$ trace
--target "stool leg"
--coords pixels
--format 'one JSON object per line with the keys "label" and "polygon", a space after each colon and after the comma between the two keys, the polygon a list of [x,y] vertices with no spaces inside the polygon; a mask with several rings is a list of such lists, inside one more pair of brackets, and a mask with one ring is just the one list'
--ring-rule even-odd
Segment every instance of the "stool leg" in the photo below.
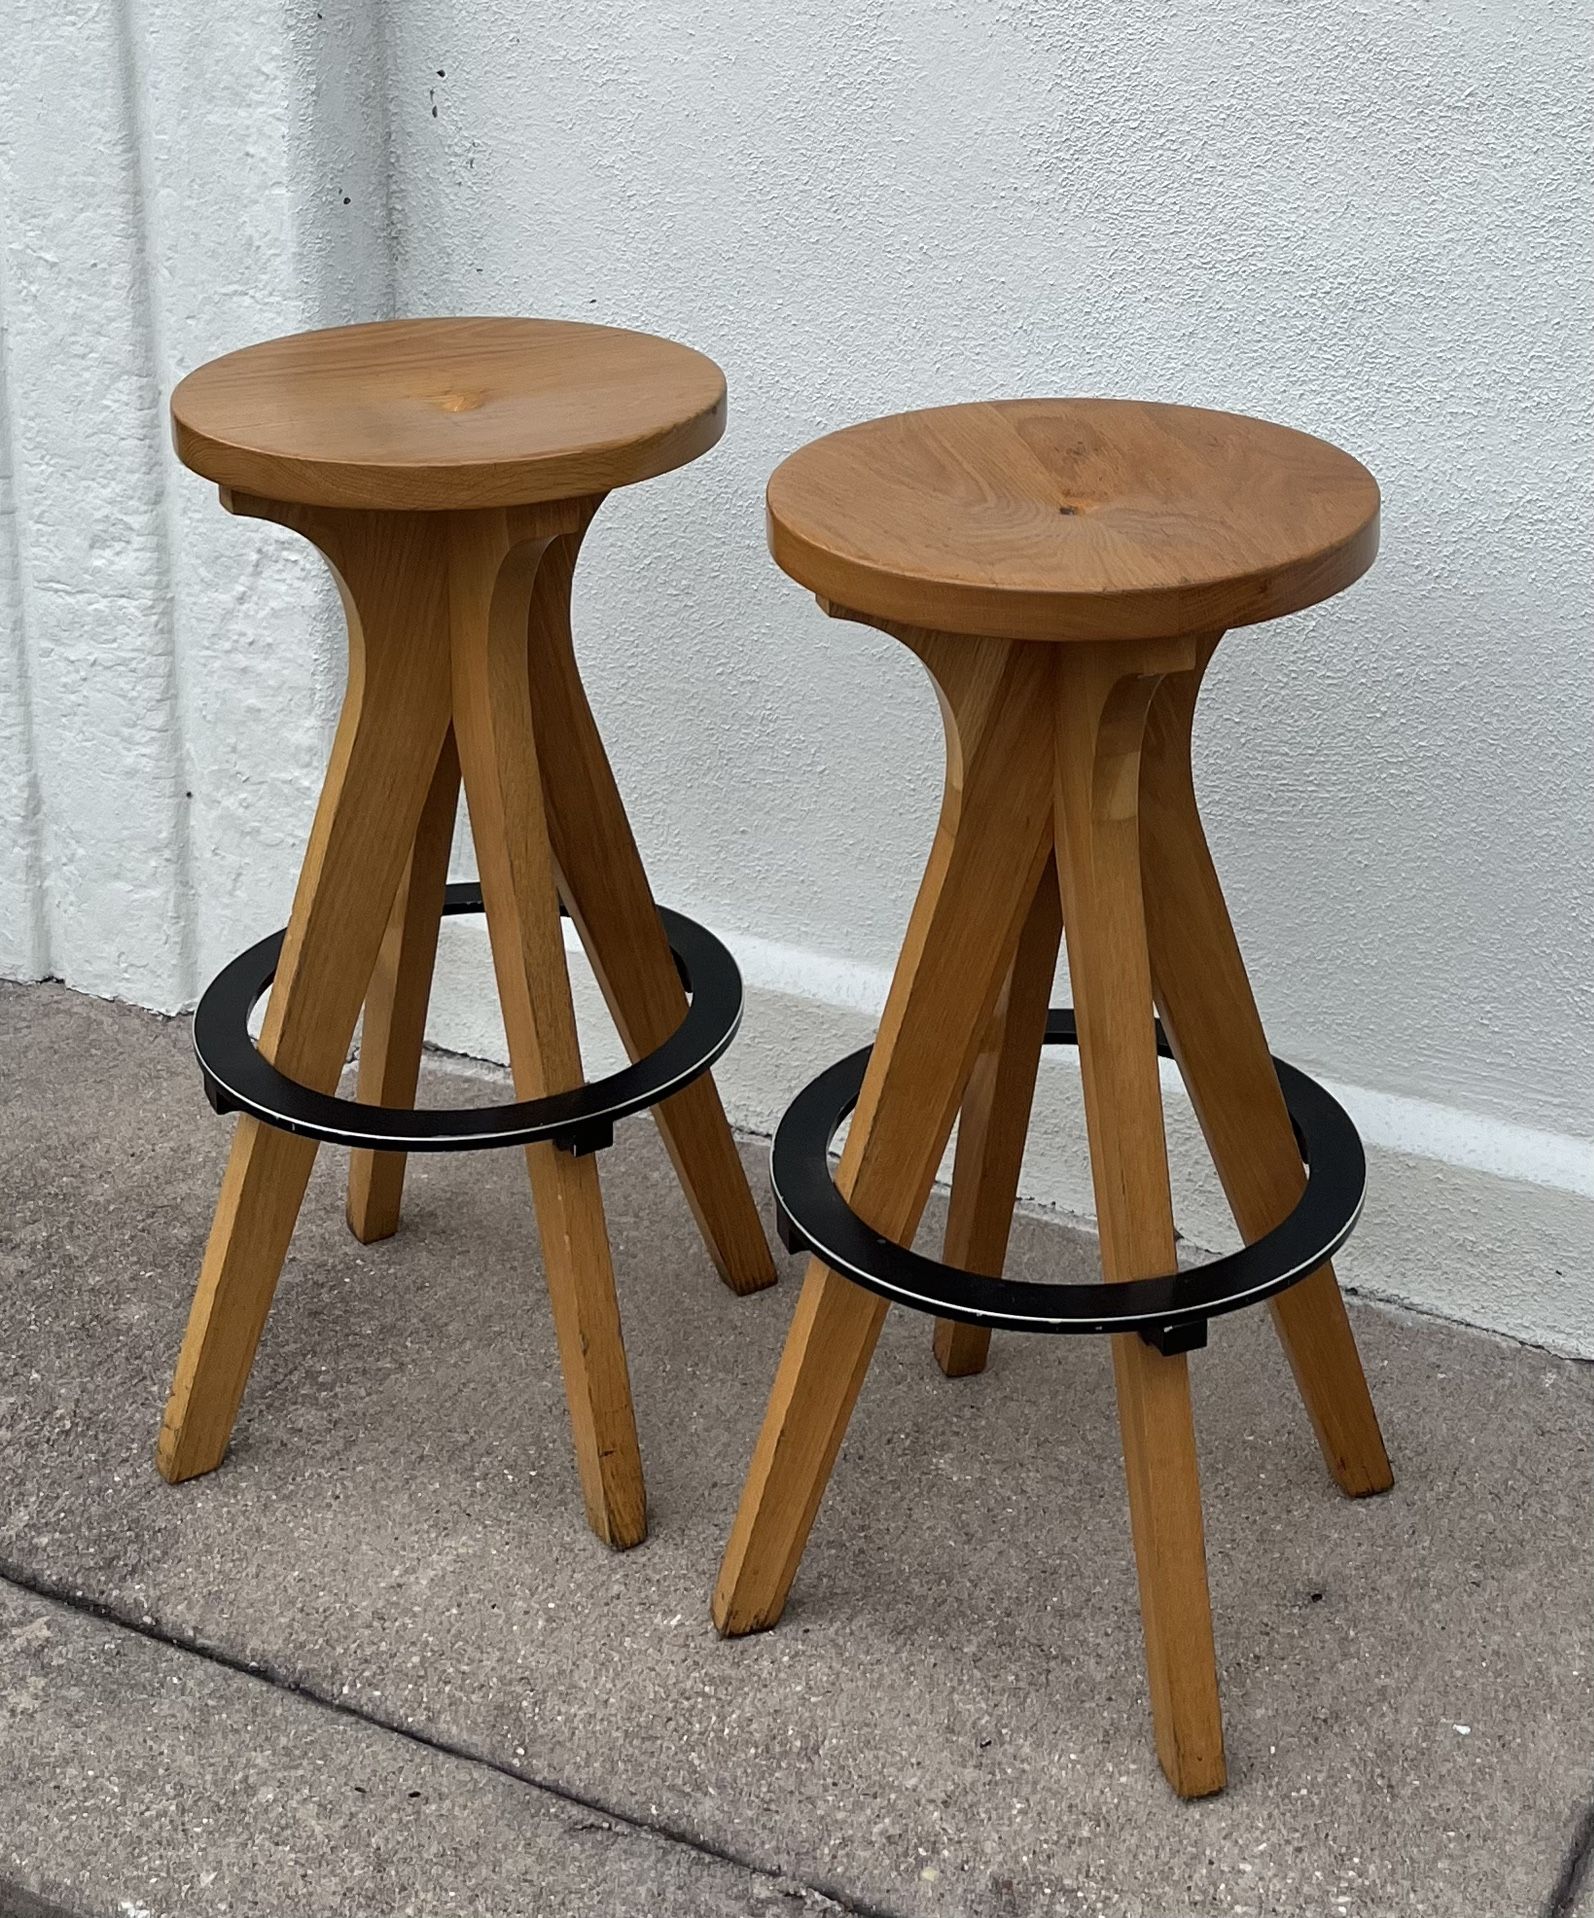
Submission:
{"label": "stool leg", "polygon": [[[1062,930],[1057,875],[1050,866],[1042,878],[962,1103],[943,1255],[948,1263],[1000,1277],[1009,1239]],[[988,1360],[990,1328],[945,1319],[936,1321],[933,1351],[948,1378],[982,1373]]]}
{"label": "stool leg", "polygon": [[[261,1035],[261,1052],[299,1082],[329,1092],[337,1083],[446,727],[449,689],[442,597],[442,555],[434,523],[425,515],[372,515],[279,508],[234,497],[231,508],[293,526],[322,547],[339,575],[350,626],[351,676]],[[159,1439],[158,1468],[173,1483],[211,1471],[226,1450],[315,1155],[315,1142],[240,1117]]]}
{"label": "stool leg", "polygon": [[[1047,717],[1052,663],[1046,648],[900,632],[925,660],[940,687],[948,734],[948,775],[942,814],[842,1158],[837,1182],[864,1219],[891,1239],[909,1240],[928,1196],[957,1108],[1048,850],[1052,739]],[[722,1635],[738,1635],[774,1625],[782,1609],[884,1319],[886,1303],[813,1261],[809,1266],[714,1595],[713,1616]]]}
{"label": "stool leg", "polygon": [[[549,827],[561,888],[624,1044],[634,1060],[665,1041],[685,1017],[686,1000],[614,777],[579,676],[570,629],[570,590],[581,535],[572,533],[551,544],[538,571],[529,624],[534,719]],[[714,1081],[706,1074],[655,1109],[654,1116],[708,1250],[726,1284],[740,1295],[760,1290],[776,1280],[773,1260]]]}
{"label": "stool leg", "polygon": [[[526,629],[534,575],[547,541],[522,531],[520,514],[475,513],[452,516],[450,585],[455,729],[517,1098],[534,1099],[578,1086],[582,1074],[533,729]],[[646,1532],[645,1493],[596,1160],[542,1142],[526,1151],[585,1504],[593,1532],[617,1549],[640,1543]]]}
{"label": "stool leg", "polygon": [[[1153,980],[1161,1016],[1239,1229],[1248,1242],[1265,1234],[1291,1210],[1304,1186],[1303,1167],[1199,815],[1192,776],[1191,737],[1200,680],[1215,641],[1207,643],[1201,668],[1164,679],[1152,705],[1141,772],[1141,857]],[[1271,1300],[1273,1318],[1328,1467],[1347,1495],[1362,1496],[1389,1489],[1392,1474],[1354,1338],[1331,1264]]]}
{"label": "stool leg", "polygon": [[[413,1105],[417,1091],[428,1006],[454,830],[460,779],[457,755],[451,730],[445,740],[365,1001],[360,1044],[357,1095],[362,1102],[395,1107]],[[346,1217],[355,1237],[367,1245],[391,1236],[398,1228],[407,1154],[356,1149],[350,1152]]]}
{"label": "stool leg", "polygon": [[[1121,660],[1111,647],[1068,646],[1059,663],[1057,822],[1063,905],[1105,1279],[1111,1282],[1172,1272],[1176,1257],[1141,895],[1137,810],[1141,740],[1161,648]],[[1213,1793],[1225,1783],[1223,1742],[1204,1551],[1195,1442],[1185,1356],[1165,1356],[1134,1334],[1112,1339],[1154,1728],[1162,1768],[1181,1797]]]}

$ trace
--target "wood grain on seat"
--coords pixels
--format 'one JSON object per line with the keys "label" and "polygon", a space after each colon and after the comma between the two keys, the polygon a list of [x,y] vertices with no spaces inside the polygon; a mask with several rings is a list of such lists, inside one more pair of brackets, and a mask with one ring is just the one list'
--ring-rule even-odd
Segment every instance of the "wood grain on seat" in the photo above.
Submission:
{"label": "wood grain on seat", "polygon": [[900,414],[847,428],[805,446],[776,469],[768,489],[768,539],[777,564],[824,600],[866,615],[952,632],[1025,639],[1072,640],[1167,637],[1271,620],[1342,591],[1370,566],[1378,548],[1379,492],[1373,477],[1356,459],[1307,433],[1226,413],[1146,402],[1090,399],[1032,399],[968,404]]}
{"label": "wood grain on seat", "polygon": [[715,445],[725,429],[725,381],[717,365],[696,350],[655,336],[597,325],[533,319],[460,318],[387,321],[296,335],[245,348],[199,368],[180,383],[172,399],[175,448],[184,464],[227,487],[295,503],[383,510],[451,510],[519,505],[605,493],[681,466]]}

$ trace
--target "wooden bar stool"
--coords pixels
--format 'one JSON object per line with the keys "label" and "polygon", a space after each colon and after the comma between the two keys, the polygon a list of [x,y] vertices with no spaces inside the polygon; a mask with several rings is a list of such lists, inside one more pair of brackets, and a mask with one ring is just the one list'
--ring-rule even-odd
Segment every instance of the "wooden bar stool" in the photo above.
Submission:
{"label": "wooden bar stool", "polygon": [[[596,1163],[618,1117],[652,1106],[712,1257],[732,1290],[750,1292],[773,1282],[771,1256],[708,1068],[734,1035],[742,997],[734,962],[703,928],[656,909],[576,667],[568,613],[580,542],[605,493],[688,463],[722,436],[724,377],[707,357],[665,340],[600,326],[468,318],[378,323],[278,340],[221,358],[185,378],[172,398],[176,448],[184,463],[219,484],[226,509],[291,527],[319,548],[333,569],[348,617],[348,688],[288,927],[229,965],[200,1002],[194,1040],[212,1103],[241,1113],[159,1442],[159,1469],[174,1482],[215,1469],[227,1447],[319,1140],[352,1146],[348,1222],[364,1242],[396,1230],[406,1151],[525,1146],[586,1506],[593,1531],[618,1548],[646,1535],[645,1497]],[[485,908],[517,1102],[489,1109],[413,1110],[440,915]],[[575,922],[634,1064],[594,1085],[584,1084],[560,923],[561,900]],[[480,872],[480,887],[446,885],[461,774]],[[357,1101],[333,1097],[364,1001]],[[244,1020],[271,984],[258,1050]]]}
{"label": "wooden bar stool", "polygon": [[[956,406],[882,419],[829,435],[786,460],[768,487],[772,555],[833,616],[876,626],[911,647],[931,672],[946,723],[947,771],[940,821],[875,1044],[816,1079],[786,1114],[771,1159],[784,1236],[812,1257],[713,1600],[719,1630],[742,1635],[778,1621],[890,1300],[938,1315],[936,1349],[948,1373],[979,1370],[992,1325],[1050,1333],[1111,1332],[1157,1750],[1170,1782],[1187,1797],[1218,1791],[1226,1778],[1186,1361],[1213,1316],[1267,1297],[1329,1469],[1352,1497],[1387,1489],[1392,1476],[1331,1264],[1360,1209],[1365,1167],[1355,1128],[1323,1089],[1270,1057],[1196,809],[1189,749],[1201,677],[1225,628],[1276,618],[1337,593],[1369,567],[1377,548],[1378,488],[1360,463],[1314,437],[1242,418],[1178,406],[1059,399]],[[1032,1285],[1000,1279],[1041,1044],[1078,1043],[1106,1286]],[[1159,1048],[1177,1058],[1244,1240],[1240,1253],[1178,1275],[1157,1065]],[[907,1250],[961,1103],[945,1264]],[[1075,1009],[1048,1011],[1053,969],[1065,927]],[[825,1149],[850,1110],[852,1126],[833,1181]]]}

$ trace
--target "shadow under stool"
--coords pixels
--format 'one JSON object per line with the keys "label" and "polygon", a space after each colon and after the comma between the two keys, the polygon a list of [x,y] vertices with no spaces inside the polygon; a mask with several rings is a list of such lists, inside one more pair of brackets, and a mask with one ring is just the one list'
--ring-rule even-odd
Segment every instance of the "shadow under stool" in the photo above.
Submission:
{"label": "shadow under stool", "polygon": [[[598,326],[519,320],[392,321],[285,338],[229,355],[190,374],[173,394],[175,446],[185,464],[219,484],[226,509],[291,528],[323,552],[341,589],[350,646],[347,690],[288,925],[225,969],[196,1011],[195,1046],[213,1104],[240,1115],[159,1442],[159,1469],[174,1482],[213,1470],[224,1457],[319,1142],[352,1146],[347,1218],[367,1243],[397,1229],[406,1152],[517,1145],[526,1151],[585,1504],[593,1531],[618,1548],[645,1537],[646,1502],[596,1161],[618,1118],[651,1106],[712,1258],[731,1289],[749,1293],[774,1281],[771,1255],[709,1070],[740,1020],[741,982],[728,952],[700,926],[656,908],[578,672],[569,628],[572,576],[583,537],[605,494],[690,462],[723,433],[725,381],[708,358],[664,339]],[[497,1108],[414,1110],[439,919],[446,911],[485,910],[516,1098]],[[597,1083],[584,1082],[560,923],[561,907],[573,918],[633,1064]],[[462,781],[479,868],[480,886],[448,886],[448,863]],[[333,1096],[364,1004],[357,1099]],[[258,1047],[244,1022],[270,985]]]}
{"label": "shadow under stool", "polygon": [[[737,1636],[778,1621],[890,1302],[936,1314],[935,1352],[950,1375],[981,1370],[992,1328],[1111,1335],[1156,1748],[1168,1780],[1186,1797],[1221,1789],[1225,1765],[1187,1367],[1213,1316],[1267,1299],[1329,1470],[1351,1497],[1387,1489],[1391,1471],[1331,1263],[1360,1212],[1366,1165],[1351,1121],[1321,1087],[1270,1056],[1196,808],[1191,729],[1202,676],[1225,629],[1283,616],[1339,592],[1366,571],[1377,550],[1379,491],[1360,463],[1320,440],[1280,427],[1201,409],[1129,402],[1040,400],[954,406],[871,421],[813,442],[776,469],[767,494],[771,553],[833,616],[875,626],[906,644],[928,668],[942,707],[948,760],[940,819],[876,1040],[801,1092],[778,1129],[771,1166],[786,1242],[812,1255],[713,1600],[718,1629]],[[1049,1041],[1078,1045],[1105,1285],[1031,1285],[1001,1279],[1040,1050]],[[1177,1060],[1245,1245],[1226,1259],[1178,1273],[1159,1079],[1159,1050]],[[961,1107],[944,1263],[915,1254],[910,1244]],[[1064,929],[1074,1008],[1047,1004]],[[833,1179],[826,1150],[849,1112],[852,1125]]]}

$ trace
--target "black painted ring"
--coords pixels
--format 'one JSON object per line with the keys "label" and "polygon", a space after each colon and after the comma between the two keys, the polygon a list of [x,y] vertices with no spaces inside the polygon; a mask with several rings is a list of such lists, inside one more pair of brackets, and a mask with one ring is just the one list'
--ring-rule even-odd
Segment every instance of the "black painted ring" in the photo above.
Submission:
{"label": "black painted ring", "polygon": [[[827,1154],[835,1134],[857,1103],[872,1048],[863,1048],[832,1066],[797,1095],[778,1127],[771,1149],[771,1179],[783,1236],[790,1250],[811,1252],[833,1270],[872,1292],[925,1313],[987,1327],[1056,1334],[1138,1332],[1170,1350],[1196,1343],[1207,1319],[1264,1300],[1309,1276],[1343,1245],[1359,1218],[1365,1194],[1366,1166],[1361,1140],[1347,1112],[1322,1086],[1282,1060],[1273,1061],[1308,1174],[1297,1205],[1274,1229],[1239,1250],[1184,1272],[1111,1284],[1034,1284],[995,1278],[933,1260],[884,1238],[854,1213],[834,1183]],[[1078,1044],[1073,1009],[1052,1009],[1045,1036],[1047,1044]],[[1158,1051],[1171,1056],[1159,1023]]]}
{"label": "black painted ring", "polygon": [[[658,1048],[611,1075],[551,1097],[484,1107],[421,1109],[383,1107],[316,1092],[281,1074],[259,1051],[247,1031],[248,1018],[274,977],[284,936],[277,931],[237,957],[216,976],[196,1007],[192,1037],[208,1097],[218,1111],[243,1111],[280,1130],[344,1146],[411,1152],[487,1149],[551,1141],[579,1153],[610,1143],[615,1122],[669,1098],[709,1069],[727,1049],[742,1022],[743,994],[740,972],[726,947],[704,928],[674,911],[658,909],[690,1005],[680,1025]],[[482,911],[481,889],[475,883],[455,883],[445,890],[445,916]]]}

